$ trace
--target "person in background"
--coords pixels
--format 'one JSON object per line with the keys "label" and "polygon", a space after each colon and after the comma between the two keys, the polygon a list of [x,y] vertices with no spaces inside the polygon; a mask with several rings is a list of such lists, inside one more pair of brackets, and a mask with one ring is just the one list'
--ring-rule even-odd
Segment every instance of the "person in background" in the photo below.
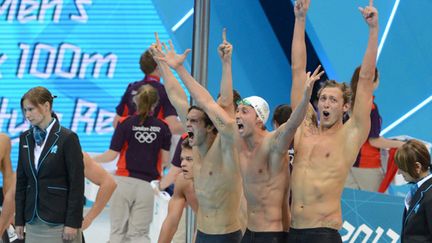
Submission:
{"label": "person in background", "polygon": [[427,147],[421,142],[413,139],[408,141],[397,150],[395,157],[395,162],[399,169],[399,173],[403,176],[405,180],[411,184],[410,190],[405,199],[405,204],[402,223],[401,243],[415,243],[432,242],[432,176],[430,172],[431,166],[431,157]]}
{"label": "person in background", "polygon": [[290,117],[292,113],[292,109],[290,105],[286,104],[281,104],[276,107],[273,113],[272,120],[273,129],[276,129],[281,125],[287,121]]}
{"label": "person in background", "polygon": [[159,119],[150,115],[154,110],[157,105],[159,100],[158,91],[150,85],[147,84],[140,87],[138,92],[134,97],[134,101],[137,106],[137,113],[133,115],[120,120],[114,132],[111,142],[110,149],[99,155],[92,158],[97,162],[109,162],[113,160],[120,154],[117,164],[116,176],[117,188],[112,197],[110,208],[111,227],[110,236],[110,243],[150,242],[149,231],[151,221],[152,223],[154,194],[150,182],[161,177],[162,166],[169,158],[169,151],[171,143],[171,133],[166,123]]}
{"label": "person in background", "polygon": [[[290,105],[286,104],[282,104],[277,106],[273,112],[272,120],[272,125],[274,130],[278,129],[281,125],[288,121],[292,113],[292,109]],[[282,211],[283,219],[283,228],[285,232],[288,232],[290,227],[290,195],[291,195],[289,186],[290,182],[289,180],[286,180],[286,188],[283,205]],[[289,171],[286,171],[287,174],[292,172],[292,163],[294,156],[294,151],[291,144],[289,151],[288,149],[289,163]]]}
{"label": "person in background", "polygon": [[130,83],[127,87],[119,103],[116,108],[116,115],[113,122],[114,129],[117,126],[118,122],[121,117],[131,116],[136,113],[136,106],[132,98],[137,94],[140,87],[146,84],[149,84],[157,90],[159,98],[159,102],[151,115],[166,121],[172,134],[180,134],[184,133],[184,129],[177,117],[177,113],[167,96],[165,86],[160,81],[160,73],[157,64],[148,49],[141,56],[139,61],[140,69],[145,75],[143,80]]}

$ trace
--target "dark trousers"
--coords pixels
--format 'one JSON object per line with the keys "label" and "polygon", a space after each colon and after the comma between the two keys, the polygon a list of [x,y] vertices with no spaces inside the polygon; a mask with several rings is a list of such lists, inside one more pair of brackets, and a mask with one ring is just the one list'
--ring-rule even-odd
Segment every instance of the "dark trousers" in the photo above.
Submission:
{"label": "dark trousers", "polygon": [[195,243],[240,243],[242,236],[242,234],[240,230],[231,233],[225,234],[206,234],[197,230],[197,235]]}
{"label": "dark trousers", "polygon": [[285,236],[286,232],[255,232],[251,231],[247,228],[246,231],[242,239],[241,243],[282,243],[286,241]]}
{"label": "dark trousers", "polygon": [[318,228],[298,229],[290,228],[288,236],[287,243],[342,243],[342,239],[338,231],[334,229],[321,227],[322,228]]}

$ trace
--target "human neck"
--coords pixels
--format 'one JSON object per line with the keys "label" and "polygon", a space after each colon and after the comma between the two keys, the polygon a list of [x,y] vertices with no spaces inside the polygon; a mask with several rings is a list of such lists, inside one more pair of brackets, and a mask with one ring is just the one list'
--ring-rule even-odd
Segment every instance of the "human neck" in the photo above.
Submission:
{"label": "human neck", "polygon": [[212,133],[209,133],[206,138],[206,141],[200,145],[197,146],[198,148],[199,153],[204,156],[206,154],[213,143],[216,137],[216,135]]}
{"label": "human neck", "polygon": [[263,130],[259,128],[256,128],[254,132],[249,136],[243,139],[249,149],[254,149],[257,145],[261,143],[264,136],[268,133],[267,130]]}
{"label": "human neck", "polygon": [[335,123],[331,126],[330,127],[326,127],[319,125],[319,129],[320,133],[325,133],[323,134],[330,133],[335,132],[335,131],[339,130],[339,128],[343,125],[342,121],[339,121]]}
{"label": "human neck", "polygon": [[421,172],[418,180],[416,180],[416,183],[420,181],[429,175],[431,173],[428,171],[423,171],[425,172]]}
{"label": "human neck", "polygon": [[51,115],[47,116],[47,118],[42,121],[38,126],[40,129],[45,130],[46,130],[51,123],[54,118],[50,117],[52,116]]}

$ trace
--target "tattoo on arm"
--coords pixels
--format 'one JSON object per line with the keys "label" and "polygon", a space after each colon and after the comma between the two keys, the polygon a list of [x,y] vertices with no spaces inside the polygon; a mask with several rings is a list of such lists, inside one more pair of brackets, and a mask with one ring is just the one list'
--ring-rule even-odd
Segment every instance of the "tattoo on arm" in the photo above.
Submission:
{"label": "tattoo on arm", "polygon": [[222,128],[225,127],[225,124],[219,116],[218,115],[215,119],[215,120],[217,124],[217,126]]}

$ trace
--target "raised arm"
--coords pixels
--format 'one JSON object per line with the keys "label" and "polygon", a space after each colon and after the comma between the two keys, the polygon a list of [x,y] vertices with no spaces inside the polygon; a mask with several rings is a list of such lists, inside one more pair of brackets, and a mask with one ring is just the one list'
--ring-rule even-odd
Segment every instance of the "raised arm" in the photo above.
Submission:
{"label": "raised arm", "polygon": [[295,21],[292,45],[291,61],[292,73],[291,103],[292,108],[294,109],[298,106],[302,99],[302,93],[304,89],[305,83],[303,83],[307,80],[306,71],[306,64],[307,58],[305,40],[305,28],[306,14],[310,4],[310,0],[297,0],[294,7]]}
{"label": "raised arm", "polygon": [[[196,102],[198,106],[202,108],[207,114],[214,124],[220,133],[226,135],[231,136],[233,135],[232,128],[234,130],[235,120],[216,103],[208,91],[197,82],[190,74],[183,65],[184,59],[177,58],[170,58],[172,57],[179,56],[175,52],[172,42],[170,41],[170,47],[165,47],[167,54],[161,57],[158,57],[158,59],[165,62],[172,68],[174,68],[189,91],[191,95]],[[173,52],[175,55],[168,55]],[[187,54],[186,51],[183,55]]]}
{"label": "raised arm", "polygon": [[110,175],[90,157],[87,153],[83,152],[84,166],[84,171],[85,177],[95,184],[99,186],[99,189],[97,193],[95,202],[91,208],[84,217],[82,225],[82,230],[87,229],[93,221],[101,212],[105,207],[109,200],[117,185],[112,176]]}
{"label": "raised arm", "polygon": [[283,124],[275,131],[274,136],[274,146],[271,146],[273,150],[280,153],[284,153],[288,150],[297,128],[301,124],[305,117],[309,104],[310,97],[312,93],[313,88],[315,81],[319,80],[324,71],[320,71],[320,67],[319,65],[312,75],[309,71],[306,75],[307,79],[305,83],[305,87],[302,99],[298,105],[295,109],[288,121]]}
{"label": "raised arm", "polygon": [[232,73],[232,54],[233,48],[231,44],[227,41],[226,36],[226,30],[224,27],[222,34],[222,42],[218,48],[218,53],[221,59],[222,63],[222,78],[220,84],[220,96],[218,100],[218,104],[229,114],[230,114],[233,118],[235,114],[234,109],[233,96]]}
{"label": "raised arm", "polygon": [[[161,76],[163,78],[166,91],[169,99],[172,104],[175,108],[183,124],[186,122],[187,112],[189,108],[189,104],[186,93],[184,91],[179,82],[174,75],[171,70],[167,63],[158,59],[162,56],[161,48],[161,44],[159,39],[157,33],[155,33],[156,45],[151,47],[150,50],[154,58],[158,65]],[[178,55],[174,52],[166,53],[166,56],[173,60],[183,63],[187,56],[190,51],[188,48],[182,55]]]}
{"label": "raised arm", "polygon": [[359,79],[357,87],[355,104],[353,108],[352,122],[352,126],[357,129],[361,137],[361,143],[363,143],[367,136],[370,128],[370,117],[364,114],[369,114],[372,106],[373,80],[375,74],[378,40],[378,12],[373,5],[373,0],[370,0],[370,5],[364,8],[359,8],[365,20],[369,27],[369,37],[366,51],[364,56],[359,75]]}
{"label": "raised arm", "polygon": [[6,135],[0,134],[0,169],[2,173],[3,177],[3,194],[4,198],[3,203],[2,210],[0,218],[0,233],[3,233],[9,226],[13,219],[15,212],[15,175],[13,172],[10,157],[11,148],[11,144],[10,139]]}

